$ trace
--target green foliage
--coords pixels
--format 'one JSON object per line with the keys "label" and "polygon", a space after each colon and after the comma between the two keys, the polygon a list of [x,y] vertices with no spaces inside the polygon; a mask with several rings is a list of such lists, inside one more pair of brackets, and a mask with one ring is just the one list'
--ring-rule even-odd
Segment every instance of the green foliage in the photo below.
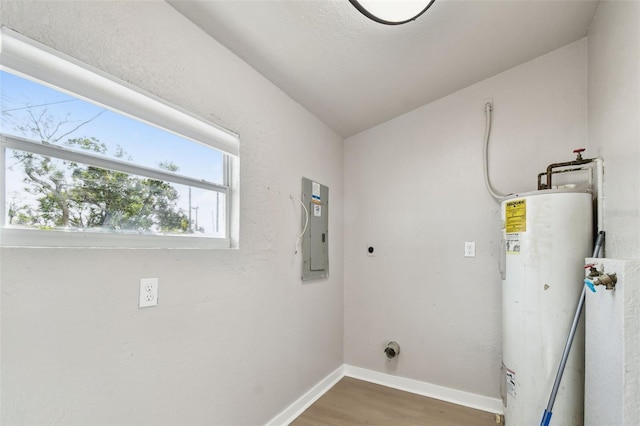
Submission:
{"label": "green foliage", "polygon": [[179,171],[179,167],[172,162],[170,161],[163,161],[159,163],[158,166],[162,169],[173,172],[177,172]]}
{"label": "green foliage", "polygon": [[[17,150],[12,150],[13,167],[20,167],[24,174],[24,191],[36,197],[38,206],[26,203],[20,205],[14,200],[8,206],[8,223],[25,225],[42,229],[65,228],[100,228],[105,230],[147,232],[183,233],[189,230],[189,221],[183,210],[176,205],[180,196],[173,186],[165,182],[64,160],[56,159]],[[31,113],[32,122],[19,128],[31,136],[41,137],[44,142],[57,143],[62,138],[55,135],[62,127],[44,114],[37,117]],[[107,146],[94,137],[69,138],[63,144],[73,149],[78,149],[109,156]],[[113,156],[120,159],[131,160],[131,158],[119,145]],[[171,162],[162,162],[159,167],[176,172],[179,168]],[[62,136],[72,133],[66,132]]]}

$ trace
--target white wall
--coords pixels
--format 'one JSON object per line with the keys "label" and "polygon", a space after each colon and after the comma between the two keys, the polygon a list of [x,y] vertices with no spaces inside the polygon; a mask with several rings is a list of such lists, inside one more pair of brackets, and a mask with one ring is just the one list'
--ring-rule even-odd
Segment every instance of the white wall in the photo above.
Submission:
{"label": "white wall", "polygon": [[589,148],[605,160],[605,188],[604,225],[606,233],[606,256],[621,259],[640,258],[640,171],[640,1],[602,1],[589,29],[589,83],[588,87],[589,123]]}
{"label": "white wall", "polygon": [[605,162],[605,201],[604,228],[606,232],[606,258],[635,259],[631,262],[609,260],[604,262],[607,272],[618,272],[622,282],[614,293],[599,289],[596,294],[588,294],[586,310],[586,331],[585,426],[607,424],[636,425],[640,416],[640,323],[638,319],[640,300],[638,289],[638,261],[640,257],[640,131],[640,1],[602,1],[589,29],[589,78],[588,83],[589,147],[603,157]]}
{"label": "white wall", "polygon": [[[347,140],[344,150],[344,255],[346,284],[343,307],[343,247],[340,238],[330,239],[331,279],[302,285],[293,248],[299,227],[299,206],[289,200],[289,193],[299,193],[303,174],[331,187],[331,235],[338,236],[343,232],[343,155],[340,138],[240,60],[162,2],[0,2],[1,23],[227,127],[241,134],[241,249],[225,251],[1,249],[2,424],[262,424],[343,362],[343,309],[345,363],[497,398],[500,360],[500,295],[496,261],[500,210],[482,184],[483,104],[492,97],[495,106],[490,158],[493,183],[502,192],[534,190],[536,174],[552,162],[571,158],[571,149],[588,144],[587,155],[605,157],[607,256],[635,258],[640,256],[639,193],[640,130],[638,2],[602,2],[589,33],[589,121],[587,125],[587,42],[582,40],[451,95]],[[161,306],[146,310],[137,310],[137,289],[139,277],[160,277]],[[389,339],[399,340],[403,350],[397,362],[387,363],[381,350]],[[464,240],[477,242],[477,258],[462,257]],[[365,256],[368,243],[376,247],[376,257]],[[635,357],[640,351],[637,344],[625,348]]]}
{"label": "white wall", "polygon": [[636,315],[640,310],[640,288],[637,284],[640,280],[640,260],[622,260],[606,258],[608,259],[590,259],[589,262],[598,263],[598,269],[610,274],[615,273],[618,280],[614,290],[608,291],[599,286],[595,293],[587,292],[585,309],[586,313],[585,400],[585,426],[613,425],[628,426],[636,426],[640,417],[640,409],[638,405],[640,394],[640,324]]}
{"label": "white wall", "polygon": [[[27,2],[1,1],[2,24],[134,84],[169,101],[238,132],[241,138],[241,221],[240,250],[141,250],[1,249],[2,318],[2,424],[201,424],[250,425],[263,424],[343,363],[343,223],[343,151],[341,138],[230,52],[202,32],[164,2]],[[288,198],[291,193],[300,194],[302,175],[316,180],[330,187],[330,248],[331,278],[303,284],[300,280],[300,258],[292,253],[300,226],[300,206]],[[160,281],[160,306],[143,310],[137,308],[139,278],[158,277]]]}
{"label": "white wall", "polygon": [[[484,129],[484,99],[494,98],[494,124],[490,148],[491,174],[494,186],[504,193],[536,190],[537,175],[550,163],[574,159],[572,149],[585,146],[587,138],[586,75],[587,45],[583,39],[350,138],[345,141],[345,363],[499,399],[499,371],[501,363],[501,340],[500,281],[497,256],[500,231],[499,206],[488,194],[483,183],[482,148]],[[382,350],[388,340],[397,340],[402,347],[397,361],[387,362]],[[463,258],[464,241],[476,241],[476,258]],[[368,243],[375,247],[375,257],[365,255]]]}

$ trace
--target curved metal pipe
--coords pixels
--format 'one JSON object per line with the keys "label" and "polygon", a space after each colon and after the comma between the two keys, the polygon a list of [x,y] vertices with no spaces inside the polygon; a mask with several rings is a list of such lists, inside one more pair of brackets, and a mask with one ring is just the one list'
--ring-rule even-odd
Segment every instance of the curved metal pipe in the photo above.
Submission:
{"label": "curved metal pipe", "polygon": [[492,120],[492,110],[493,108],[491,103],[487,102],[485,105],[485,131],[483,149],[483,161],[484,177],[485,185],[490,195],[499,203],[506,198],[507,194],[503,194],[496,191],[493,187],[490,181],[489,175],[488,154],[488,148],[490,136]]}

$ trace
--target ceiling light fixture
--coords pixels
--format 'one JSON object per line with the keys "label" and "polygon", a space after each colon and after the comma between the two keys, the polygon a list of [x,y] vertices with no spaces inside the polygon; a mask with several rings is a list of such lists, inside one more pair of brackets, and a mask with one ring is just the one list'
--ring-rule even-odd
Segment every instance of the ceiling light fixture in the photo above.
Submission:
{"label": "ceiling light fixture", "polygon": [[352,5],[365,16],[376,22],[388,25],[400,25],[415,20],[427,10],[436,0],[349,0]]}

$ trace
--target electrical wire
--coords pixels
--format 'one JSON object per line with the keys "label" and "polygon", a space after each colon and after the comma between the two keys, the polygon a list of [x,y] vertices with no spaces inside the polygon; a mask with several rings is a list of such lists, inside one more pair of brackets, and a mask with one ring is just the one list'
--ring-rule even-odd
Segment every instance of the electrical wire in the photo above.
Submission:
{"label": "electrical wire", "polygon": [[507,194],[503,194],[496,191],[491,184],[489,176],[488,153],[488,148],[490,136],[491,128],[492,116],[492,105],[489,101],[485,105],[485,130],[483,152],[483,161],[484,175],[485,185],[490,195],[498,202],[503,201],[507,196]]}
{"label": "electrical wire", "polygon": [[79,99],[68,99],[70,100],[65,100],[46,103],[42,104],[34,105],[30,105],[22,107],[19,107],[11,109],[4,109],[0,112],[4,113],[27,109],[31,108],[35,108],[52,105],[71,102],[79,101]]}
{"label": "electrical wire", "polygon": [[298,249],[300,242],[306,231],[309,223],[309,212],[307,208],[303,202],[297,197],[292,194],[291,193],[290,198],[291,199],[297,201],[303,208],[305,212],[305,224],[302,231],[297,238],[295,246],[294,254],[298,254]]}

